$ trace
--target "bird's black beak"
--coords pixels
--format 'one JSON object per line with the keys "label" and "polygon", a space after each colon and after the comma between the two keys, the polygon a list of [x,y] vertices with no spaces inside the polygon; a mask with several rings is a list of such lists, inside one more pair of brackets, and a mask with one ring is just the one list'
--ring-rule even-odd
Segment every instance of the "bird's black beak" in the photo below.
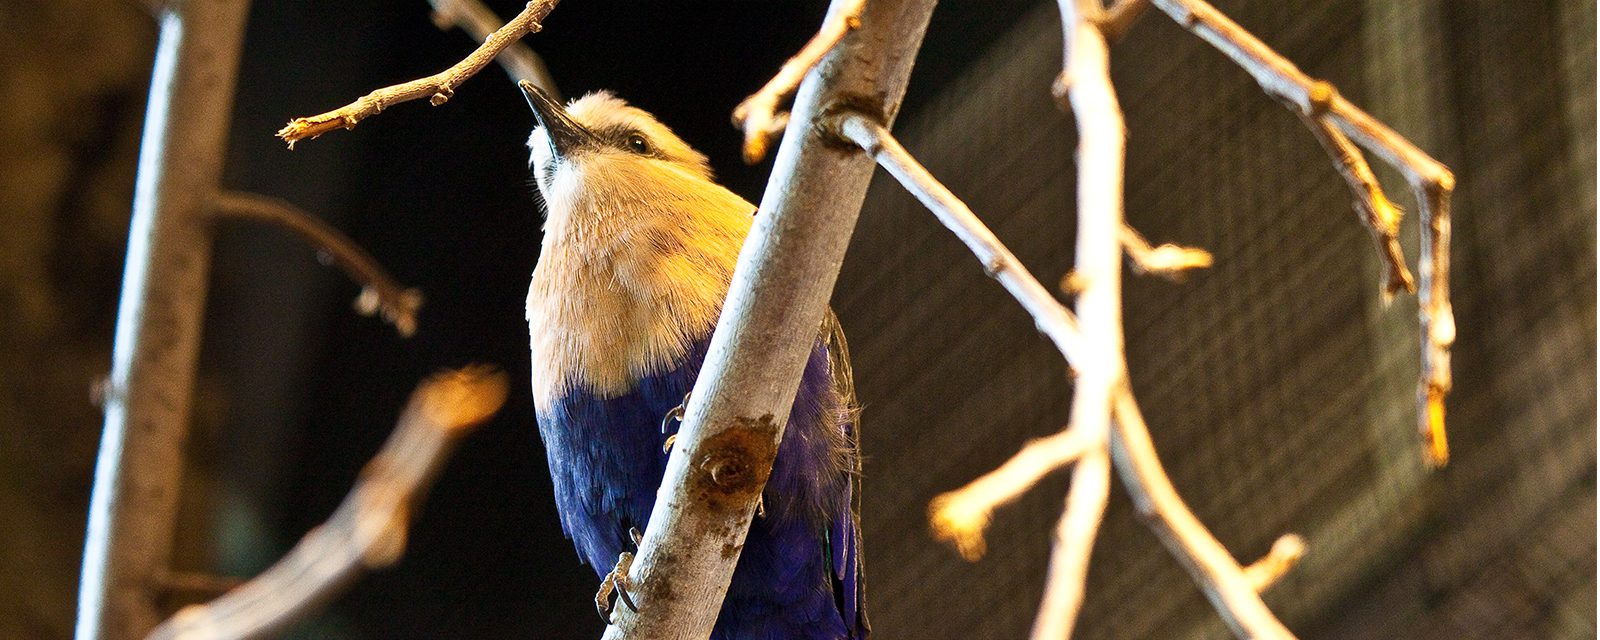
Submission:
{"label": "bird's black beak", "polygon": [[565,108],[546,93],[528,80],[521,80],[518,84],[539,123],[546,131],[553,155],[558,159],[569,155],[579,148],[591,144],[596,138],[593,133],[571,118]]}

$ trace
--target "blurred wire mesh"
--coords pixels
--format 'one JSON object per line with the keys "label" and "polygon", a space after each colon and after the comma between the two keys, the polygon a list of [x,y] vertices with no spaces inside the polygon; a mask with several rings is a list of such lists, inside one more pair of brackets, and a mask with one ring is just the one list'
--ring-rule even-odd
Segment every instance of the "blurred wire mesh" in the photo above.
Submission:
{"label": "blurred wire mesh", "polygon": [[[1417,359],[1414,297],[1381,302],[1376,256],[1329,161],[1300,123],[1222,56],[1154,12],[1113,49],[1113,71],[1128,122],[1127,216],[1153,242],[1180,242],[1212,250],[1217,265],[1182,284],[1132,278],[1127,287],[1127,345],[1133,382],[1177,487],[1230,550],[1248,562],[1288,530],[1307,535],[1310,554],[1267,598],[1290,626],[1308,638],[1575,638],[1595,635],[1595,397],[1594,2],[1541,2],[1333,0],[1319,3],[1236,0],[1216,4],[1314,76],[1323,78],[1457,171],[1455,306],[1460,329],[1451,410],[1454,463],[1437,474],[1423,471],[1414,434]],[[1063,365],[1025,316],[915,201],[882,175],[870,194],[835,302],[852,339],[864,413],[868,483],[865,512],[875,623],[893,637],[1008,638],[1025,636],[1042,586],[1049,533],[1061,508],[1065,479],[1049,482],[998,516],[985,560],[968,565],[924,535],[926,500],[994,467],[1028,438],[1056,431],[1065,421],[1069,387]],[[908,148],[984,218],[1043,281],[1061,276],[1072,264],[1073,124],[1050,102],[1048,83],[1060,67],[1059,23],[1050,6],[1040,6],[929,105],[896,127]],[[1081,638],[1226,637],[1226,632],[1184,573],[1120,500],[1114,499],[1095,554]],[[1380,171],[1392,196],[1405,207],[1407,190],[1394,172]],[[1415,219],[1402,234],[1415,266]]]}

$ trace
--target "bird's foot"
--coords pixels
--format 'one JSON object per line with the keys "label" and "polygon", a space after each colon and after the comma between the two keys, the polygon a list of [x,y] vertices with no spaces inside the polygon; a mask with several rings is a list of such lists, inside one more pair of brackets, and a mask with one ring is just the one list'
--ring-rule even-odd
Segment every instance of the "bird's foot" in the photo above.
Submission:
{"label": "bird's foot", "polygon": [[674,434],[667,437],[664,443],[663,448],[663,453],[670,453],[672,448],[678,435]]}
{"label": "bird's foot", "polygon": [[635,555],[631,552],[622,552],[613,570],[602,580],[595,598],[597,612],[607,624],[611,624],[612,598],[613,591],[623,605],[636,613],[638,609],[629,593],[630,584],[627,575]]}

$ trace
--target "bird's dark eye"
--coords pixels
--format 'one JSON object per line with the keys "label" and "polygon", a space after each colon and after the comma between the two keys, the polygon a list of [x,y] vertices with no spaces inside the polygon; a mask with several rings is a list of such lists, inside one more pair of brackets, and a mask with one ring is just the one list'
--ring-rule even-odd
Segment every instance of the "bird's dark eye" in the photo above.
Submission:
{"label": "bird's dark eye", "polygon": [[641,134],[637,133],[633,133],[628,136],[626,140],[627,148],[634,152],[641,155],[650,153],[651,147],[648,140]]}

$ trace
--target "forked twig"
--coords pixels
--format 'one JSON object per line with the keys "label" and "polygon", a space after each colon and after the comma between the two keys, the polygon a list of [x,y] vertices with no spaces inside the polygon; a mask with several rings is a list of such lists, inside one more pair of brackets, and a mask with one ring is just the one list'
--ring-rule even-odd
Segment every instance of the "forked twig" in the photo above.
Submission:
{"label": "forked twig", "polygon": [[[1422,363],[1418,394],[1419,429],[1425,463],[1437,468],[1449,461],[1445,425],[1445,399],[1451,388],[1450,352],[1456,333],[1449,293],[1450,197],[1456,183],[1449,169],[1383,123],[1346,100],[1329,83],[1313,79],[1267,45],[1203,0],[1150,0],[1182,26],[1209,43],[1250,73],[1267,93],[1293,106],[1301,114],[1332,126],[1312,126],[1314,134],[1336,129],[1352,142],[1375,153],[1407,177],[1423,219],[1417,285],[1421,330]],[[1394,264],[1384,240],[1384,259]],[[1347,165],[1342,158],[1336,158],[1342,167]]]}
{"label": "forked twig", "polygon": [[368,253],[352,240],[330,225],[285,201],[260,195],[237,192],[225,192],[216,197],[212,207],[213,214],[224,219],[246,220],[271,223],[289,230],[339,267],[363,288],[355,303],[356,310],[364,315],[380,314],[383,319],[393,325],[402,337],[411,337],[417,329],[417,313],[423,301],[420,290],[402,286]]}
{"label": "forked twig", "polygon": [[477,366],[433,376],[417,388],[390,438],[364,469],[356,485],[327,522],[309,532],[285,557],[255,578],[211,602],[184,608],[150,633],[146,640],[255,638],[272,635],[321,606],[367,569],[389,566],[403,555],[408,527],[422,497],[462,436],[497,413],[507,396],[505,375],[488,367]]}
{"label": "forked twig", "polygon": [[779,103],[795,91],[808,71],[813,67],[847,34],[858,27],[865,0],[849,0],[844,3],[834,3],[838,10],[829,14],[816,35],[797,53],[787,61],[766,85],[739,103],[733,111],[733,124],[744,132],[743,158],[746,163],[753,164],[764,158],[771,143],[788,125],[788,114],[779,112]]}
{"label": "forked twig", "polygon": [[295,142],[316,137],[335,129],[351,129],[363,119],[376,114],[392,105],[429,96],[432,106],[442,105],[453,96],[455,88],[480,71],[507,47],[524,36],[542,30],[542,21],[560,0],[530,0],[520,13],[493,33],[476,49],[464,59],[447,69],[433,75],[376,90],[341,108],[313,116],[294,119],[277,132],[277,136],[286,141],[292,150]]}
{"label": "forked twig", "polygon": [[1398,237],[1402,210],[1389,201],[1359,147],[1324,118],[1309,115],[1296,111],[1298,115],[1333,160],[1335,167],[1344,178],[1352,195],[1354,206],[1374,240],[1379,257],[1387,267],[1381,285],[1386,301],[1399,291],[1416,293],[1416,284],[1408,268]]}

